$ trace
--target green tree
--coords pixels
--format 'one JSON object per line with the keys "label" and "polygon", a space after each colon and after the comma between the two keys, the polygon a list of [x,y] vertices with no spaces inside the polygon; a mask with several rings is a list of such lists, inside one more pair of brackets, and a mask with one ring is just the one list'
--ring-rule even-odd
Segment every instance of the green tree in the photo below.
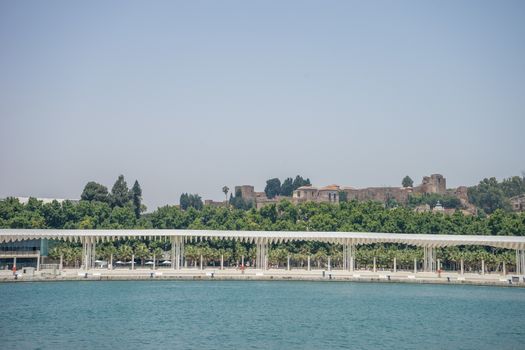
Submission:
{"label": "green tree", "polygon": [[132,257],[134,253],[133,250],[133,249],[130,245],[126,244],[122,244],[118,247],[117,252],[117,258],[125,262],[129,261]]}
{"label": "green tree", "polygon": [[190,206],[198,210],[201,210],[203,207],[203,202],[201,197],[197,194],[192,194],[189,196],[190,200]]}
{"label": "green tree", "polygon": [[109,262],[112,256],[116,256],[117,252],[117,250],[113,243],[114,242],[106,242],[100,245],[97,245],[96,250],[97,248],[97,254],[104,259]]}
{"label": "green tree", "polygon": [[405,187],[413,187],[413,181],[408,175],[404,177],[402,181],[402,186]]}
{"label": "green tree", "polygon": [[86,183],[83,191],[81,195],[81,200],[92,201],[97,201],[102,202],[109,203],[109,196],[107,187],[93,181]]}
{"label": "green tree", "polygon": [[500,188],[501,188],[505,196],[509,198],[520,195],[525,193],[525,175],[522,177],[518,176],[514,176],[503,180],[500,184]]}
{"label": "green tree", "polygon": [[293,183],[293,190],[295,190],[303,186],[307,186],[311,185],[310,179],[308,178],[305,180],[302,176],[298,175],[297,175],[294,180]]}
{"label": "green tree", "polygon": [[255,203],[251,200],[247,200],[242,197],[242,193],[239,188],[239,190],[237,190],[235,196],[230,196],[230,198],[229,202],[232,207],[236,209],[247,210],[253,207]]}
{"label": "green tree", "polygon": [[195,208],[193,209],[201,210],[203,207],[203,203],[201,198],[198,194],[194,194],[182,193],[180,199],[180,207],[182,210],[186,210],[190,208]]}
{"label": "green tree", "polygon": [[144,266],[144,260],[150,256],[150,252],[148,248],[145,243],[141,242],[137,244],[136,245],[134,250],[135,256],[135,257],[141,260],[141,265]]}
{"label": "green tree", "polygon": [[189,195],[186,193],[182,193],[180,197],[179,203],[180,207],[182,210],[186,210],[190,205]]}
{"label": "green tree", "polygon": [[283,196],[292,196],[294,189],[295,191],[293,184],[293,179],[290,177],[285,179],[281,186],[280,194]]}
{"label": "green tree", "polygon": [[468,193],[469,201],[474,204],[485,212],[489,214],[498,209],[510,210],[510,205],[506,197],[504,192],[495,177],[489,179],[485,178],[476,186],[468,188]]}
{"label": "green tree", "polygon": [[111,228],[118,229],[122,229],[127,228],[134,227],[136,220],[135,215],[131,207],[115,207],[112,211],[109,220],[109,224]]}
{"label": "green tree", "polygon": [[267,197],[267,198],[271,199],[280,194],[281,192],[281,183],[279,179],[277,178],[274,178],[267,180],[265,189],[264,191]]}
{"label": "green tree", "polygon": [[136,180],[131,190],[131,195],[134,212],[137,219],[141,216],[140,215],[142,208],[142,203],[141,205],[142,199],[142,191],[140,186],[137,180]]}
{"label": "green tree", "polygon": [[112,188],[111,193],[111,203],[113,207],[124,207],[130,203],[130,192],[126,182],[123,175],[120,175],[115,183]]}

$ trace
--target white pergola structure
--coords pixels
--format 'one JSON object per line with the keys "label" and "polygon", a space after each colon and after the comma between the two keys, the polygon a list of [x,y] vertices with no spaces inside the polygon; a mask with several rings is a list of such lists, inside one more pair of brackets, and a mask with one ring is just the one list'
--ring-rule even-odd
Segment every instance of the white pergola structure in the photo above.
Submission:
{"label": "white pergola structure", "polygon": [[49,229],[0,229],[0,243],[37,239],[59,240],[82,243],[83,249],[82,264],[84,268],[94,267],[96,244],[100,242],[113,241],[123,239],[146,239],[170,241],[172,246],[171,255],[172,269],[181,269],[184,261],[184,243],[215,239],[239,241],[256,245],[257,252],[256,259],[256,269],[268,269],[268,248],[270,244],[300,241],[315,241],[343,245],[343,268],[350,271],[354,269],[355,246],[376,243],[394,243],[422,247],[424,251],[424,259],[423,263],[424,271],[435,271],[437,267],[435,248],[454,246],[477,245],[516,250],[516,274],[525,274],[525,237],[521,236],[454,235],[347,232],[247,231],[195,230],[161,229],[141,230],[87,230],[81,229],[71,230]]}

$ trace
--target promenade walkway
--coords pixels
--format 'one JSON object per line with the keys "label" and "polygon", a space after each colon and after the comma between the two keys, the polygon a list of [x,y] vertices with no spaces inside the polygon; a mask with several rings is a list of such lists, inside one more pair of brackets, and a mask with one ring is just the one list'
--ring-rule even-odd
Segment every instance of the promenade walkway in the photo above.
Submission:
{"label": "promenade walkway", "polygon": [[168,268],[161,268],[154,270],[147,268],[141,268],[133,270],[120,268],[111,270],[103,268],[86,270],[80,269],[48,270],[44,270],[28,274],[20,273],[16,280],[10,271],[0,271],[0,282],[27,281],[63,281],[74,280],[78,281],[101,280],[287,280],[336,281],[371,282],[427,283],[452,284],[468,284],[525,287],[525,278],[512,274],[498,274],[462,273],[453,271],[433,272],[391,271],[383,270],[374,272],[370,270],[356,270],[352,272],[341,270],[329,270],[317,269],[308,271],[303,269],[270,269],[266,270],[250,269],[241,270],[234,268],[227,268],[222,270],[218,268],[207,268],[202,270],[197,268],[183,268],[179,270],[175,270]]}
{"label": "promenade walkway", "polygon": [[428,272],[434,272],[440,268],[436,253],[436,248],[454,246],[466,246],[470,245],[512,249],[516,251],[516,275],[525,275],[525,236],[453,235],[411,234],[352,232],[319,232],[305,231],[301,232],[287,231],[231,231],[209,230],[172,230],[168,229],[146,230],[81,230],[27,229],[0,229],[0,243],[36,239],[45,239],[78,242],[82,243],[83,250],[82,257],[82,266],[86,271],[95,267],[95,261],[96,243],[133,238],[168,241],[171,243],[171,255],[172,269],[177,270],[183,269],[184,263],[184,248],[186,243],[207,240],[231,240],[255,244],[257,253],[255,268],[264,271],[269,270],[268,253],[270,244],[300,241],[315,241],[341,245],[343,253],[343,271],[353,272],[355,267],[355,247],[359,245],[378,243],[388,243],[401,244],[422,247],[424,252],[423,271]]}

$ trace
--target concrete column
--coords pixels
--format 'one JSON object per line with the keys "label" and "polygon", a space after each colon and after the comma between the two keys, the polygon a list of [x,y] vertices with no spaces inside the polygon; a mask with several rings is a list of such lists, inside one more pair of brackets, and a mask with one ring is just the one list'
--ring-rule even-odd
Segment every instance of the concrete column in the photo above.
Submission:
{"label": "concrete column", "polygon": [[16,267],[17,263],[17,259],[16,255],[13,259],[13,267]]}
{"label": "concrete column", "polygon": [[257,242],[256,247],[256,268],[264,270],[268,270],[268,254],[267,256],[268,245],[267,241],[262,239]]}
{"label": "concrete column", "polygon": [[81,238],[82,240],[82,260],[81,264],[83,269],[87,270],[88,266],[87,257],[87,237]]}
{"label": "concrete column", "polygon": [[311,257],[312,256],[308,255],[307,260],[307,270],[310,271],[311,271]]}
{"label": "concrete column", "polygon": [[332,257],[328,256],[328,271],[331,271],[331,258]]}
{"label": "concrete column", "polygon": [[37,271],[40,271],[40,254],[38,254],[37,259]]}
{"label": "concrete column", "polygon": [[200,270],[203,270],[203,257],[204,256],[200,255]]}
{"label": "concrete column", "polygon": [[63,254],[61,254],[60,257],[60,261],[59,270],[62,271],[63,269]]}
{"label": "concrete column", "polygon": [[132,260],[131,264],[132,266],[132,270],[134,270],[135,264],[135,256],[136,255],[132,254]]}
{"label": "concrete column", "polygon": [[223,270],[224,268],[224,256],[225,255],[221,254],[221,264],[220,269]]}
{"label": "concrete column", "polygon": [[96,262],[95,264],[96,258],[96,241],[95,237],[92,237],[92,256],[91,260],[92,268],[95,268],[96,266]]}
{"label": "concrete column", "polygon": [[502,264],[502,273],[504,277],[506,274],[506,264],[504,261]]}
{"label": "concrete column", "polygon": [[262,269],[262,258],[261,245],[259,242],[256,246],[256,259],[255,264],[257,269]]}
{"label": "concrete column", "polygon": [[174,258],[172,261],[172,268],[175,269],[179,270],[181,265],[180,245],[180,237],[174,237],[173,240],[173,254]]}
{"label": "concrete column", "polygon": [[241,258],[241,266],[244,267],[244,255],[242,255]]}
{"label": "concrete column", "polygon": [[86,238],[81,238],[82,244],[82,260],[81,262],[82,268],[87,269],[87,253]]}
{"label": "concrete column", "polygon": [[171,269],[175,269],[178,268],[178,262],[176,259],[176,252],[175,241],[175,237],[171,237],[170,239],[171,243],[171,250],[170,255],[171,265]]}
{"label": "concrete column", "polygon": [[485,273],[485,263],[483,258],[481,261],[481,274],[484,275]]}
{"label": "concrete column", "polygon": [[376,258],[374,255],[373,260],[373,271],[374,273],[377,272],[376,263]]}
{"label": "concrete column", "polygon": [[397,271],[397,261],[396,257],[394,257],[393,262],[393,272],[396,273]]}
{"label": "concrete column", "polygon": [[110,260],[108,265],[108,269],[111,270],[113,269],[113,254],[110,255]]}
{"label": "concrete column", "polygon": [[433,272],[437,270],[437,263],[436,265],[437,257],[437,252],[435,248],[430,248],[431,250],[431,268]]}
{"label": "concrete column", "polygon": [[155,270],[156,268],[156,256],[157,255],[153,254],[153,262],[152,269]]}
{"label": "concrete column", "polygon": [[525,250],[516,250],[516,274],[521,275],[525,274]]}
{"label": "concrete column", "polygon": [[186,262],[186,258],[184,257],[185,253],[186,242],[184,241],[184,237],[181,237],[180,240],[180,267],[184,266],[185,262]]}
{"label": "concrete column", "polygon": [[430,247],[424,247],[424,271],[427,272],[434,272],[436,268],[436,252],[434,248]]}
{"label": "concrete column", "polygon": [[355,247],[353,244],[349,244],[347,248],[347,256],[349,263],[350,271],[353,272],[355,267]]}
{"label": "concrete column", "polygon": [[462,276],[464,273],[464,260],[465,259],[461,258],[460,263],[460,272]]}
{"label": "concrete column", "polygon": [[83,269],[87,270],[87,251],[86,238],[81,238],[82,242],[82,260],[80,263]]}
{"label": "concrete column", "polygon": [[521,274],[520,257],[519,250],[516,250],[516,274]]}
{"label": "concrete column", "polygon": [[256,250],[255,267],[256,269],[260,269],[262,268],[261,259],[261,245],[262,244],[258,243],[256,245]]}
{"label": "concrete column", "polygon": [[441,268],[441,263],[440,259],[437,259],[437,268],[435,269],[440,270]]}
{"label": "concrete column", "polygon": [[428,270],[428,259],[427,255],[428,251],[427,247],[423,247],[424,256],[423,261],[423,271],[427,272]]}
{"label": "concrete column", "polygon": [[344,243],[343,246],[343,270],[347,271],[350,267],[348,263],[348,243]]}
{"label": "concrete column", "polygon": [[343,270],[347,270],[348,269],[347,262],[347,244],[343,244],[342,247],[342,253],[343,259],[342,257],[343,265]]}
{"label": "concrete column", "polygon": [[414,274],[418,273],[417,272],[417,258],[414,258]]}
{"label": "concrete column", "polygon": [[287,270],[290,271],[290,257],[288,254],[287,259]]}
{"label": "concrete column", "polygon": [[91,247],[89,240],[89,238],[85,238],[89,241],[86,242],[86,254],[85,269],[86,271],[90,269],[91,265],[90,260],[91,255],[90,251]]}

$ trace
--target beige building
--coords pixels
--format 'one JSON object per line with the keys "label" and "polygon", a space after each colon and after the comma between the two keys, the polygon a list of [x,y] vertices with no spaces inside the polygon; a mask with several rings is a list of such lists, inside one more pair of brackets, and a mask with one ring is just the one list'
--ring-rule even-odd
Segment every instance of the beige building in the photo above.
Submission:
{"label": "beige building", "polygon": [[340,187],[337,185],[331,185],[319,188],[312,186],[303,186],[294,191],[292,197],[292,201],[295,203],[301,203],[309,201],[319,202],[334,203],[339,203],[339,195]]}
{"label": "beige building", "polygon": [[513,209],[511,210],[520,212],[525,211],[525,194],[524,194],[513,197],[509,198],[512,208]]}

